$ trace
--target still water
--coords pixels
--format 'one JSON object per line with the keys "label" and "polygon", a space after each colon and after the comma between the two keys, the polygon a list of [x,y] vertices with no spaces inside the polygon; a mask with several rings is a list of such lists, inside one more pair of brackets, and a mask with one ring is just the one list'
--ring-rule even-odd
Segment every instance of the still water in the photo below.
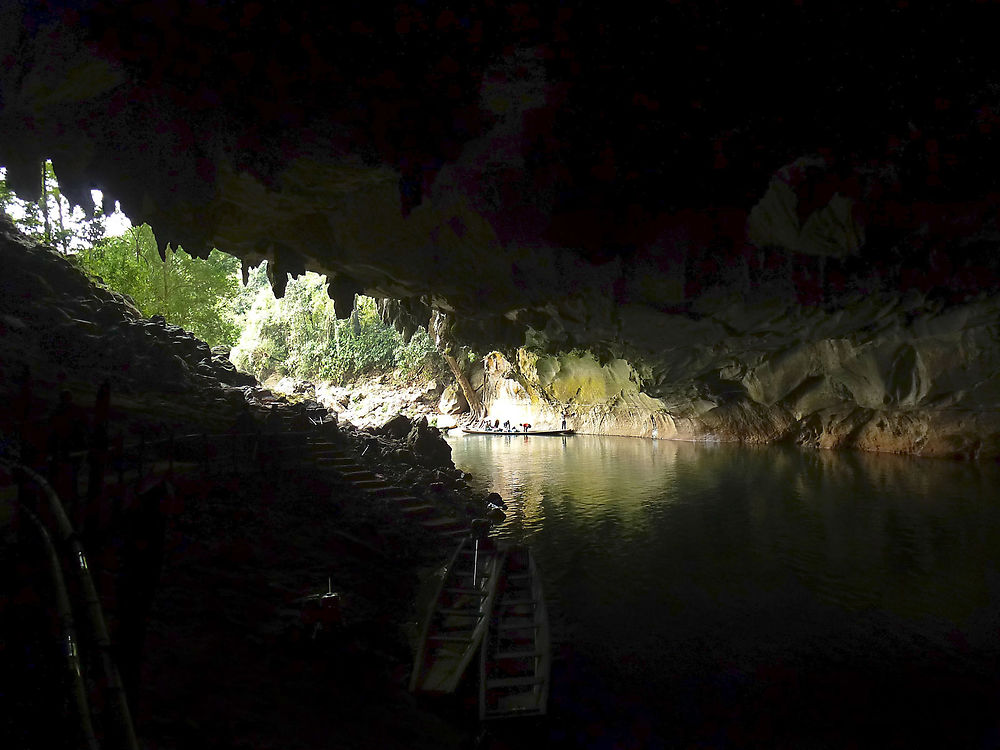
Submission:
{"label": "still water", "polygon": [[479,490],[499,492],[511,507],[498,536],[531,544],[541,568],[552,615],[558,656],[546,744],[569,747],[832,747],[1000,747],[1000,475],[998,467],[878,455],[588,436],[558,437],[451,437],[455,465],[471,473]]}

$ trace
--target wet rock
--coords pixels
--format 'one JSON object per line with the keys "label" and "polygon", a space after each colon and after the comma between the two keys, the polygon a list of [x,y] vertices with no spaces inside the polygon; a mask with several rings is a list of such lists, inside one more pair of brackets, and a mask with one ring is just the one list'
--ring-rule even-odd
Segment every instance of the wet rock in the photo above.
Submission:
{"label": "wet rock", "polygon": [[490,520],[498,524],[506,520],[506,513],[499,507],[494,506],[487,509],[485,516]]}
{"label": "wet rock", "polygon": [[493,492],[486,495],[484,499],[484,504],[487,506],[495,506],[503,509],[507,509],[507,505],[500,495],[495,492]]}

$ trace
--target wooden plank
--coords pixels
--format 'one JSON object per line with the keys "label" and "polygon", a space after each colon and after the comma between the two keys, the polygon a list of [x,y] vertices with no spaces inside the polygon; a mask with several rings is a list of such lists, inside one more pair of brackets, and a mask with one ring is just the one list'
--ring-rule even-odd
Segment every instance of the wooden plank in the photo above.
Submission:
{"label": "wooden plank", "polygon": [[522,651],[500,652],[493,655],[492,658],[496,660],[509,660],[527,658],[534,658],[544,655],[546,652],[538,650],[534,650],[530,651]]}
{"label": "wooden plank", "polygon": [[539,685],[546,683],[546,678],[533,676],[526,677],[504,678],[486,680],[486,688],[489,689],[511,687],[519,687]]}
{"label": "wooden plank", "polygon": [[498,630],[519,630],[538,629],[540,625],[533,622],[527,622],[523,624],[502,623],[498,626]]}

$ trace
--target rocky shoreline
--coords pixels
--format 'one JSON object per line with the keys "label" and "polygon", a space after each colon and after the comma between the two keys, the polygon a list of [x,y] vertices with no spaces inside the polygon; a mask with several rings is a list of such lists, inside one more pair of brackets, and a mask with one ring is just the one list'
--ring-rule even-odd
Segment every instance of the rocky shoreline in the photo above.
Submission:
{"label": "rocky shoreline", "polygon": [[[141,732],[152,748],[201,746],[260,747],[456,748],[470,745],[472,730],[428,712],[406,690],[419,614],[415,606],[421,580],[445,560],[452,545],[400,514],[392,505],[357,489],[336,472],[323,471],[302,450],[293,450],[261,472],[235,477],[200,491],[204,501],[187,504],[170,531],[157,599],[151,612],[138,714]],[[376,433],[326,424],[315,427],[317,434],[440,510],[468,524],[486,508],[467,491],[466,476],[450,465],[450,448],[427,423],[398,417]],[[341,601],[341,623],[317,631],[302,602],[327,589],[328,582]],[[304,413],[303,407],[288,406],[285,411]],[[207,676],[211,687],[198,684]]]}
{"label": "rocky shoreline", "polygon": [[[383,431],[336,424],[320,403],[277,395],[233,368],[222,350],[215,351],[178,327],[141,317],[129,300],[85,278],[65,256],[23,239],[5,219],[0,228],[0,398],[13,407],[0,411],[0,456],[33,466],[55,483],[83,539],[127,685],[140,742],[146,748],[242,747],[458,748],[469,742],[473,731],[425,710],[405,691],[420,580],[447,559],[449,545],[381,499],[371,496],[322,466],[308,452],[310,436],[327,440],[465,527],[486,512],[484,501],[470,495],[465,476],[451,465],[449,446],[426,420],[395,419]],[[52,594],[36,532],[22,516],[15,474],[0,468],[0,636],[4,647],[3,694],[14,697],[0,716],[0,733],[24,747],[77,745],[72,713],[64,711],[63,664],[50,613]],[[343,596],[342,626],[315,639],[302,610],[302,599],[327,590],[328,581]],[[106,449],[104,494],[87,501],[88,461],[73,457]]]}

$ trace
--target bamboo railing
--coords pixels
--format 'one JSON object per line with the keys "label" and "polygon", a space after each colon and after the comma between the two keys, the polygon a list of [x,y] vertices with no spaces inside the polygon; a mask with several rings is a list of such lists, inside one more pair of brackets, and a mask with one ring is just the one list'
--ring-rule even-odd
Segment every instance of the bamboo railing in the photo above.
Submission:
{"label": "bamboo railing", "polygon": [[[47,480],[31,468],[4,460],[16,477],[34,484],[41,492],[55,525],[58,542],[69,551],[69,556],[73,563],[66,566],[75,574],[97,650],[119,743],[127,750],[138,750],[138,745],[123,685],[112,654],[111,643],[101,605],[89,568],[86,555],[79,537],[74,530],[61,500]],[[88,710],[81,715],[81,731],[85,737],[93,734]],[[58,601],[60,610],[69,607],[68,598],[66,602]],[[51,539],[39,521],[39,526],[45,534],[43,538],[48,539],[51,549]],[[56,568],[62,568],[58,556],[53,563]],[[61,597],[57,585],[57,600]],[[77,658],[73,667],[80,666]],[[67,591],[63,584],[61,592]]]}
{"label": "bamboo railing", "polygon": [[[139,748],[123,681],[113,655],[107,623],[80,535],[74,528],[62,498],[36,463],[35,469],[0,453],[0,464],[8,469],[18,484],[19,515],[28,520],[38,533],[55,594],[55,610],[69,677],[70,698],[78,724],[79,735],[86,750],[100,750],[102,741],[127,750]],[[89,449],[52,451],[50,467],[56,470],[72,466],[73,482],[68,500],[81,498],[75,469],[85,463],[88,469],[85,499],[88,513],[107,504],[116,477],[119,489],[127,485],[139,487],[152,475],[162,475],[165,480],[173,478],[179,470],[201,479],[273,469],[273,461],[266,469],[261,455],[279,461],[301,454],[307,437],[317,435],[315,430],[285,429],[280,420],[271,425],[217,433],[171,434],[151,440],[145,430],[131,443],[109,440],[108,421],[110,389],[104,384],[98,394]],[[84,654],[93,647],[104,688],[107,710],[103,740],[95,729],[93,707],[88,697]],[[76,598],[85,615],[91,636],[89,645],[78,638],[72,600]],[[25,395],[21,424],[26,425],[31,391]],[[37,497],[41,505],[35,513],[28,506],[28,497]],[[69,574],[73,584],[68,585],[64,571]],[[309,416],[311,427],[319,424]],[[112,517],[122,509],[112,508]],[[25,492],[29,485],[36,491]]]}

